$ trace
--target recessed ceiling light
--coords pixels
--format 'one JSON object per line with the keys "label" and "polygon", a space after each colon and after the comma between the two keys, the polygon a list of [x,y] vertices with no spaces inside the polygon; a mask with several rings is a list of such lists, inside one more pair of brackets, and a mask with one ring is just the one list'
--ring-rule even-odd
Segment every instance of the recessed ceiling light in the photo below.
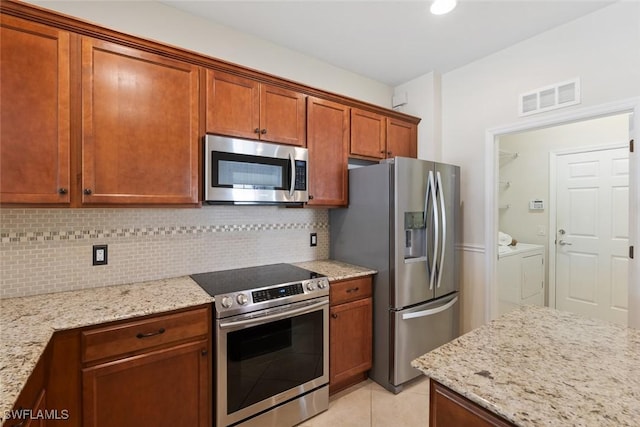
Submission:
{"label": "recessed ceiling light", "polygon": [[451,12],[455,8],[457,4],[457,0],[434,0],[430,8],[430,12],[435,15],[442,15]]}

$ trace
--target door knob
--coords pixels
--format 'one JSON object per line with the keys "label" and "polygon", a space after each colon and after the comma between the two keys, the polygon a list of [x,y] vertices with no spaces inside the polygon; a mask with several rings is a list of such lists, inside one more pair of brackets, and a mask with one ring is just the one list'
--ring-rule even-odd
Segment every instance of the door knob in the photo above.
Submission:
{"label": "door knob", "polygon": [[563,246],[568,245],[572,245],[572,243],[566,242],[562,240],[561,240],[557,243],[559,243],[559,245]]}

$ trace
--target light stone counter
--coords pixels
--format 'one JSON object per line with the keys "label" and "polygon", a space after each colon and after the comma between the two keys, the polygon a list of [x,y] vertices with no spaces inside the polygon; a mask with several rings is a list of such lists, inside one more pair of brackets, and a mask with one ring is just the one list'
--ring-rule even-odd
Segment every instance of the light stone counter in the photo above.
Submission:
{"label": "light stone counter", "polygon": [[376,271],[367,268],[341,262],[334,260],[317,260],[319,261],[314,261],[295,263],[293,265],[326,275],[330,281],[336,281],[376,274]]}
{"label": "light stone counter", "polygon": [[206,293],[190,278],[188,276],[133,284],[15,298],[0,299],[0,417],[12,407],[50,339],[55,331],[70,329],[169,311],[213,302],[213,298]]}
{"label": "light stone counter", "polygon": [[483,407],[520,426],[638,426],[640,422],[640,331],[543,307],[525,306],[501,317],[413,361],[412,365],[428,376]]}

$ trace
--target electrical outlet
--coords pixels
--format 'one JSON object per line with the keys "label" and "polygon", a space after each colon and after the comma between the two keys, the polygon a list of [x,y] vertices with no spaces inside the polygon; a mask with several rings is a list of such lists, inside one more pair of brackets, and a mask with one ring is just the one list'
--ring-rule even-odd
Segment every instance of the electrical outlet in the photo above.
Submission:
{"label": "electrical outlet", "polygon": [[317,245],[317,233],[311,233],[310,236],[310,246],[312,247],[316,247]]}
{"label": "electrical outlet", "polygon": [[94,245],[93,248],[93,264],[94,266],[99,265],[107,265],[108,261],[107,254],[107,245]]}

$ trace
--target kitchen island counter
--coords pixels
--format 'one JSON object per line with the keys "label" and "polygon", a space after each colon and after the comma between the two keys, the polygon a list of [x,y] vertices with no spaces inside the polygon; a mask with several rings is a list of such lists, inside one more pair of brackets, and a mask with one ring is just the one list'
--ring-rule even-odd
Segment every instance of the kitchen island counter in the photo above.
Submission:
{"label": "kitchen island counter", "polygon": [[640,331],[543,307],[524,306],[414,360],[412,365],[434,380],[482,407],[519,426],[637,426],[640,418]]}

